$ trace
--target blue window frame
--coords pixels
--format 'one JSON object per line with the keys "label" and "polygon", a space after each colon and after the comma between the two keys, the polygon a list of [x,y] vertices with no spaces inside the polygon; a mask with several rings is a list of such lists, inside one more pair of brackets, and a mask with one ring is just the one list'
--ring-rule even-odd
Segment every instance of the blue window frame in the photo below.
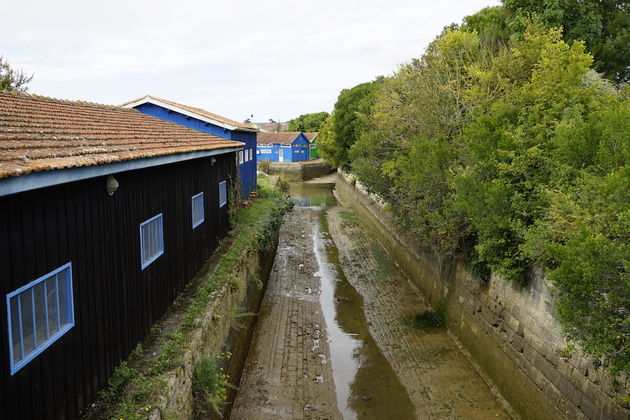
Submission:
{"label": "blue window frame", "polygon": [[141,267],[143,270],[164,253],[163,226],[163,220],[162,213],[161,213],[145,221],[140,224],[140,240],[141,262]]}
{"label": "blue window frame", "polygon": [[9,342],[10,370],[12,376],[55,342],[75,325],[74,320],[73,294],[72,287],[72,264],[70,262],[6,295]]}
{"label": "blue window frame", "polygon": [[224,207],[227,203],[227,181],[223,181],[219,183],[219,207]]}
{"label": "blue window frame", "polygon": [[204,208],[204,193],[202,192],[192,196],[191,200],[192,208],[192,227],[193,229],[203,223],[205,219]]}

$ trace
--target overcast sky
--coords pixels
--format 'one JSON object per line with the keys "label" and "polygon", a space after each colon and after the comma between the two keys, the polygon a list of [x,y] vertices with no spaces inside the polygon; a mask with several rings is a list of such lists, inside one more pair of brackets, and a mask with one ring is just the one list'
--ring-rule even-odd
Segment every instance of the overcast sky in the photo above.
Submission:
{"label": "overcast sky", "polygon": [[323,0],[308,2],[271,0],[213,1],[112,0],[99,2],[86,1],[50,0],[11,2],[1,0],[0,5],[4,15],[0,27],[0,53],[14,66],[34,75],[29,92],[65,99],[78,99],[109,104],[117,104],[149,94],[194,106],[237,120],[243,120],[253,114],[255,121],[266,121],[271,118],[285,121],[307,112],[331,111],[340,90],[393,72],[399,64],[421,55],[425,47],[445,26],[487,6],[498,4],[498,0]]}

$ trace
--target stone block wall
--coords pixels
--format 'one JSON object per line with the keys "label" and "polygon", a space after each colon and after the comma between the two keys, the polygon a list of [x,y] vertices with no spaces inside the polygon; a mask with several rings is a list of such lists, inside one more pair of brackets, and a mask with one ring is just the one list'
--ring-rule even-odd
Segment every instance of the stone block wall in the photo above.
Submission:
{"label": "stone block wall", "polygon": [[[168,419],[185,419],[194,418],[195,403],[192,391],[192,381],[195,368],[203,357],[215,357],[228,351],[233,354],[226,362],[224,368],[235,388],[238,384],[255,325],[255,317],[235,318],[234,310],[238,308],[245,311],[255,313],[259,310],[266,283],[275,254],[275,245],[269,252],[262,254],[244,254],[237,275],[240,287],[236,289],[227,282],[212,293],[202,315],[197,321],[198,326],[193,332],[182,357],[180,366],[167,374],[163,392],[158,397],[160,410],[152,410],[149,418],[153,420]],[[234,391],[227,399],[231,402]],[[207,416],[213,416],[212,412]]]}
{"label": "stone block wall", "polygon": [[611,377],[593,364],[577,350],[567,353],[561,327],[556,320],[554,299],[541,273],[533,273],[525,284],[505,280],[493,275],[486,284],[472,276],[464,265],[428,253],[412,238],[401,233],[397,230],[384,202],[367,192],[352,174],[339,172],[336,193],[341,202],[350,206],[374,227],[388,250],[435,308],[439,306],[446,308],[449,328],[458,338],[515,409],[523,418],[540,419],[630,419],[630,411],[627,403],[622,402],[623,395],[628,395],[627,381],[624,389],[616,391]]}

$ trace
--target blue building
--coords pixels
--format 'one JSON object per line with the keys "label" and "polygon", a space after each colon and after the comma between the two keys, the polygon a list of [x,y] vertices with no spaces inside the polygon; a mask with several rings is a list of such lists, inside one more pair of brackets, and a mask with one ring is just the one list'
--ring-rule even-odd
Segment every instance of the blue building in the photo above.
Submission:
{"label": "blue building", "polygon": [[178,124],[189,128],[231,140],[239,141],[245,143],[244,149],[238,153],[239,172],[242,184],[242,198],[246,197],[255,189],[257,181],[256,163],[257,159],[256,148],[256,137],[258,129],[248,124],[242,123],[214,114],[202,109],[147,95],[145,97],[127,102],[123,106],[135,109],[145,114]]}
{"label": "blue building", "polygon": [[309,161],[309,147],[310,143],[304,134],[299,132],[259,132],[257,140],[257,161],[287,162]]}

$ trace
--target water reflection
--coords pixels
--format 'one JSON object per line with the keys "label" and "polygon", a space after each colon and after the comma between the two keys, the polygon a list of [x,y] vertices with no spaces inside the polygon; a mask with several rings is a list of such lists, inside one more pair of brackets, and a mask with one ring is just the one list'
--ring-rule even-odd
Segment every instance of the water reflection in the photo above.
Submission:
{"label": "water reflection", "polygon": [[374,419],[395,418],[399,420],[415,418],[413,406],[406,391],[379,349],[371,335],[364,313],[363,298],[346,279],[340,265],[338,250],[329,233],[326,209],[338,204],[332,192],[333,184],[291,184],[289,192],[296,205],[313,208],[318,214],[317,222],[312,226],[312,234],[319,271],[315,275],[321,278],[320,302],[326,324],[333,374],[337,396],[337,405],[345,419]]}

